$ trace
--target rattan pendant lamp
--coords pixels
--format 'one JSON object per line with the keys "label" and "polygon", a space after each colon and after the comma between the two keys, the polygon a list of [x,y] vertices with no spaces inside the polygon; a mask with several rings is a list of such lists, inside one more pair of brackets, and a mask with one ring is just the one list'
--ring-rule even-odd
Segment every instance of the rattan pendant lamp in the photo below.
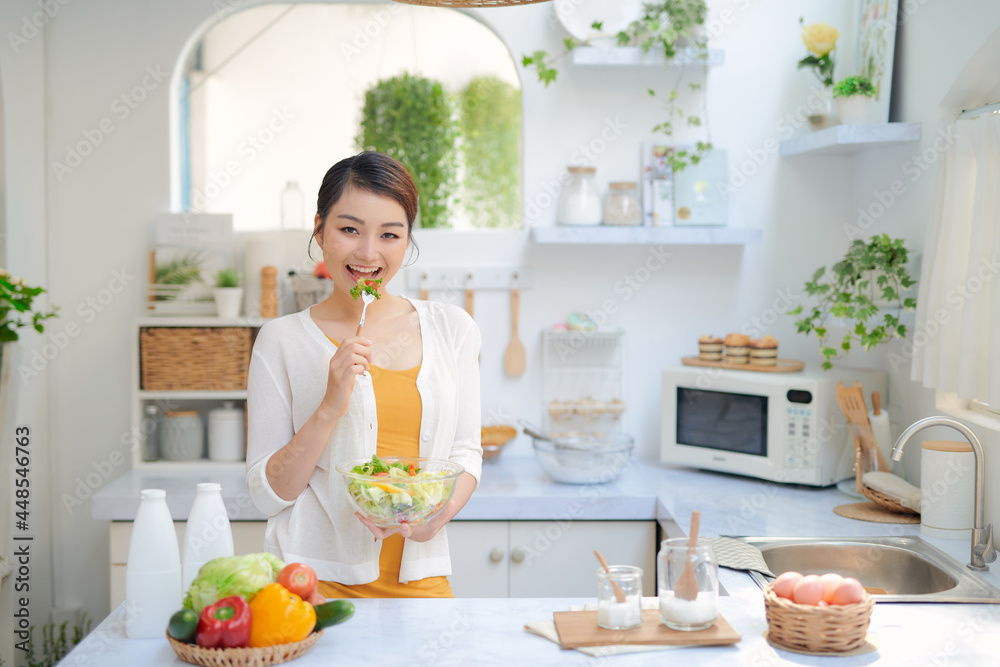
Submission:
{"label": "rattan pendant lamp", "polygon": [[547,0],[396,0],[394,1],[406,4],[439,7],[462,8],[477,8],[500,7],[534,4],[549,1]]}

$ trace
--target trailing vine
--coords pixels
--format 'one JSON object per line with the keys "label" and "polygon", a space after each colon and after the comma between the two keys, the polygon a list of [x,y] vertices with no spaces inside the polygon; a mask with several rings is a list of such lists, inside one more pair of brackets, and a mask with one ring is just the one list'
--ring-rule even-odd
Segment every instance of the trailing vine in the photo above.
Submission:
{"label": "trailing vine", "polygon": [[[704,64],[707,60],[707,42],[697,34],[699,26],[703,25],[707,12],[705,0],[667,0],[663,2],[645,4],[643,16],[631,23],[616,35],[618,46],[637,46],[647,53],[654,48],[662,50],[668,66],[677,55],[682,46],[690,48]],[[705,127],[706,137],[709,136],[707,121],[703,122],[698,114],[686,114],[678,104],[680,84],[686,69],[682,66],[673,85],[663,99],[667,118],[653,127],[653,131],[661,133],[672,140],[676,121],[683,120],[691,127]],[[546,87],[558,78],[557,62],[578,46],[589,44],[570,36],[563,41],[566,51],[555,56],[542,49],[522,56],[522,65],[526,68],[535,68],[538,78]],[[667,157],[675,172],[683,170],[688,164],[697,164],[705,153],[713,147],[709,139],[697,142],[692,150],[683,149],[672,151]],[[590,27],[599,32],[603,29],[603,21],[595,21]],[[701,84],[690,83],[689,88],[693,92],[700,90]],[[654,89],[647,89],[650,96],[659,96]]]}

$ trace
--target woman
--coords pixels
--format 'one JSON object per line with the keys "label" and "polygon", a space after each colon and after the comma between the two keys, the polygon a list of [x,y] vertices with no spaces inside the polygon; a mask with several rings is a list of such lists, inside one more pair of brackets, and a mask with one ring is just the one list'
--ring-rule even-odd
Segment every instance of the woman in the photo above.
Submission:
{"label": "woman", "polygon": [[[444,526],[463,507],[476,487],[481,472],[479,367],[480,331],[469,315],[456,306],[407,299],[384,291],[404,262],[418,208],[416,187],[403,165],[387,155],[367,151],[338,162],[327,172],[319,192],[313,233],[335,287],[330,297],[307,310],[272,321],[261,328],[254,345],[248,381],[248,486],[255,505],[269,517],[264,547],[286,561],[309,564],[321,579],[320,593],[327,597],[453,597],[447,579],[451,566]],[[450,459],[467,470],[458,480],[452,501],[425,525],[378,528],[351,509],[337,463],[378,456],[417,456]],[[363,335],[358,327],[363,303],[351,297],[350,290],[361,279],[381,280],[380,297],[368,307]]]}

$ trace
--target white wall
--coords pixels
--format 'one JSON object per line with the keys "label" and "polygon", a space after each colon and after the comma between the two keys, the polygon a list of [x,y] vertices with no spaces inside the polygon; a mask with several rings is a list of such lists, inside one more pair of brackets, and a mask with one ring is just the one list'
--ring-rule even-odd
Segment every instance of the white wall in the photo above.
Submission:
{"label": "white wall", "polygon": [[[107,0],[100,3],[69,2],[49,23],[44,38],[31,41],[32,57],[9,58],[0,50],[7,126],[8,219],[19,272],[46,284],[63,311],[49,331],[65,333],[72,322],[80,329],[48,367],[49,384],[33,383],[20,413],[41,431],[50,428],[51,476],[45,498],[53,525],[53,603],[77,604],[101,618],[108,604],[106,524],[90,521],[88,505],[68,508],[60,501],[99,468],[117,478],[127,467],[108,464],[129,429],[130,323],[141,308],[148,222],[170,202],[168,81],[148,77],[148,71],[172,72],[187,40],[215,17],[213,4],[198,0],[170,2]],[[912,149],[850,157],[781,159],[767,148],[779,135],[775,124],[808,96],[812,75],[794,68],[804,51],[797,33],[802,4],[793,0],[756,2],[712,1],[713,16],[728,8],[733,16],[712,44],[726,50],[726,64],[709,74],[709,113],[714,143],[729,150],[731,167],[763,154],[762,163],[731,200],[732,225],[763,229],[763,245],[739,247],[595,247],[543,246],[524,243],[524,234],[481,233],[465,238],[427,231],[419,237],[423,264],[490,264],[521,260],[532,266],[539,287],[523,295],[520,334],[528,349],[529,371],[517,380],[501,376],[502,355],[509,337],[509,304],[503,292],[480,294],[475,312],[485,337],[482,357],[484,414],[539,420],[539,332],[573,310],[592,311],[611,298],[620,309],[609,322],[629,330],[628,422],[644,457],[656,457],[659,420],[659,370],[694,351],[698,335],[753,328],[755,319],[775,323],[765,329],[782,340],[782,357],[816,359],[816,342],[795,334],[781,298],[790,291],[796,294],[811,271],[840,257],[847,244],[841,226]],[[670,84],[661,68],[591,69],[562,65],[558,82],[546,89],[529,73],[523,74],[525,204],[538,203],[546,185],[558,180],[577,148],[593,141],[610,122],[626,127],[594,161],[600,182],[638,178],[638,146],[661,119],[660,107],[644,91]],[[1000,24],[1000,10],[990,1],[925,4],[905,23],[903,47],[897,56],[901,119],[924,122],[925,138],[932,136],[942,96],[979,44]],[[557,53],[563,33],[550,19],[551,4],[471,12],[498,32],[516,57],[540,47]],[[932,179],[925,176],[879,224],[920,246]],[[66,160],[67,147],[95,136],[103,118],[112,129],[72,173],[57,177],[50,162]],[[669,262],[630,296],[615,287],[655,250],[670,254]],[[847,25],[853,20],[842,2],[811,2],[807,19]],[[907,382],[905,373],[894,376],[890,406],[905,422],[931,408],[901,401]],[[145,79],[151,90],[126,116],[117,100]],[[34,1],[21,0],[3,5],[8,24],[37,9]],[[528,224],[553,224],[555,206],[547,206]],[[881,355],[857,355],[849,364],[886,364]],[[505,455],[531,455],[523,435]],[[51,337],[26,339],[27,357]]]}

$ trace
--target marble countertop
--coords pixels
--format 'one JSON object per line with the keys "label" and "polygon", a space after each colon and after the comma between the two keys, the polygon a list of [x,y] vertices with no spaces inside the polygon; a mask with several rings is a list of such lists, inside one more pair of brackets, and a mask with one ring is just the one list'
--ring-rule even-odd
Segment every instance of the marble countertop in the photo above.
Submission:
{"label": "marble countertop", "polygon": [[[720,598],[720,612],[742,637],[736,645],[720,647],[675,647],[661,651],[592,658],[577,651],[564,651],[550,641],[526,632],[525,622],[551,620],[553,611],[564,611],[591,600],[578,599],[355,599],[356,613],[346,624],[328,629],[311,650],[294,662],[301,667],[324,665],[498,665],[585,665],[612,664],[616,667],[671,664],[710,667],[793,665],[832,665],[854,667],[880,662],[894,667],[938,665],[989,666],[997,665],[997,637],[1000,632],[1000,610],[981,605],[949,606],[946,611],[939,605],[876,605],[868,636],[876,651],[852,657],[805,656],[771,647],[762,636],[767,627],[759,594],[755,599],[733,596]],[[129,640],[123,637],[126,608],[122,604],[59,664],[64,665],[99,665],[106,667],[145,665],[186,665],[175,656],[166,639]]]}
{"label": "marble countertop", "polygon": [[[612,484],[585,486],[556,484],[547,478],[533,458],[510,458],[485,465],[481,485],[457,520],[539,520],[572,518],[590,520],[659,520],[687,529],[693,509],[700,510],[702,535],[733,535],[831,537],[919,535],[919,525],[878,524],[842,518],[832,511],[835,506],[856,501],[832,487],[818,489],[636,461]],[[379,665],[412,664],[592,664],[600,660],[575,651],[561,651],[557,646],[522,629],[530,621],[552,619],[550,614],[590,600],[518,599],[358,600],[356,617],[343,627],[336,627],[295,664],[369,664],[375,655]],[[868,665],[878,660],[890,665],[996,665],[1000,648],[1000,605],[907,604],[885,603],[875,606],[870,632],[880,649],[857,657],[807,657],[773,648],[762,637],[766,628],[760,591],[746,574],[722,568],[719,581],[728,594],[720,599],[720,611],[743,637],[735,647],[670,648],[675,663],[706,666],[802,664]],[[174,519],[185,518],[192,502],[195,482],[220,481],[232,520],[264,519],[249,501],[241,472],[199,473],[142,470],[130,472],[93,496],[92,515],[101,520],[132,520],[141,488],[165,488]],[[124,607],[119,607],[62,663],[69,665],[185,664],[177,660],[165,640],[123,640]],[[969,541],[922,538],[962,563],[969,562]],[[614,656],[615,666],[662,664],[664,656],[660,652]],[[983,578],[1000,589],[1000,565],[995,562]]]}
{"label": "marble countertop", "polygon": [[[612,483],[595,485],[575,485],[555,483],[544,473],[534,457],[511,458],[484,462],[480,486],[455,520],[542,520],[571,518],[579,520],[652,520],[656,518],[659,470],[636,459]],[[219,482],[231,520],[266,520],[266,516],[255,508],[249,497],[243,471],[228,467],[214,470],[207,466],[199,471],[142,469],[129,471],[94,494],[91,500],[91,517],[101,520],[130,521],[134,519],[139,503],[139,492],[146,488],[164,488],[168,505],[174,520],[185,520],[193,503],[197,482]]]}

